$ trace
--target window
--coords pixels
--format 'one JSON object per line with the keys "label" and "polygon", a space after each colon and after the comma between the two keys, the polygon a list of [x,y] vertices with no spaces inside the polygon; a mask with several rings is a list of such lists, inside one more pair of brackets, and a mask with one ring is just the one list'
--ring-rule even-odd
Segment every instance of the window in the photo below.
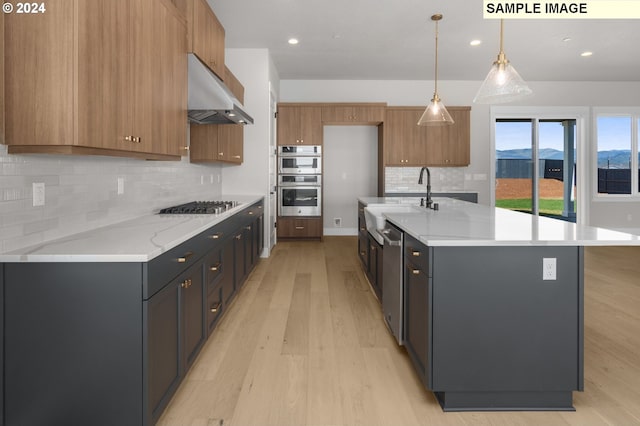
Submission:
{"label": "window", "polygon": [[636,197],[640,195],[640,178],[638,144],[639,134],[640,115],[622,114],[598,114],[596,118],[596,161],[597,183],[595,190],[597,195],[601,196],[614,195],[621,197]]}

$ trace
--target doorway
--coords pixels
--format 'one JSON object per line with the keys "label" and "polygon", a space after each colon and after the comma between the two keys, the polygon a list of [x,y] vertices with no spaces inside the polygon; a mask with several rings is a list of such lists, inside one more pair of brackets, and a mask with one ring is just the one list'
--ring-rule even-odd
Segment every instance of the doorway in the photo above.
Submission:
{"label": "doorway", "polygon": [[578,174],[579,166],[578,153],[580,144],[581,132],[577,130],[582,127],[582,117],[575,114],[529,112],[529,114],[517,113],[518,114],[503,113],[493,114],[494,168],[495,166],[493,194],[496,206],[540,216],[544,216],[572,222],[576,222],[578,218],[578,205],[580,179]]}

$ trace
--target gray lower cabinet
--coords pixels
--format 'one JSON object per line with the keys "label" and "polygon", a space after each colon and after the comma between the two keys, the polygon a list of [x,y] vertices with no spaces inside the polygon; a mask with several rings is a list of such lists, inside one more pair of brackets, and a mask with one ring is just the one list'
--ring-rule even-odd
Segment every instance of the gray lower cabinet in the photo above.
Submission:
{"label": "gray lower cabinet", "polygon": [[[405,233],[404,263],[405,346],[416,371],[426,388],[433,391],[445,411],[492,410],[572,410],[572,390],[583,390],[583,252],[581,247],[554,246],[484,247],[428,247]],[[557,262],[557,280],[542,280],[543,258],[555,258]]]}
{"label": "gray lower cabinet", "polygon": [[[0,318],[4,349],[0,353],[3,369],[0,404],[1,425],[152,425],[157,421],[222,314],[258,259],[246,264],[245,242],[238,251],[235,236],[246,231],[246,227],[261,220],[262,202],[251,206],[149,262],[141,263],[0,263],[0,295],[3,313]],[[248,239],[253,255],[262,237],[254,231]]]}

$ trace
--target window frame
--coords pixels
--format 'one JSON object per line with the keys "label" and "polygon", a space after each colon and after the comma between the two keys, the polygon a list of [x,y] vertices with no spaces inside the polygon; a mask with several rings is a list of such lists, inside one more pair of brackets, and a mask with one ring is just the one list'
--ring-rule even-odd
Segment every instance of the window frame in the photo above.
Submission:
{"label": "window frame", "polygon": [[[636,202],[640,200],[639,175],[640,162],[638,158],[639,152],[639,145],[640,108],[628,107],[600,107],[593,109],[593,115],[592,119],[593,127],[592,135],[593,140],[591,152],[592,159],[591,164],[591,174],[592,200],[595,202]],[[598,192],[598,119],[602,117],[619,117],[630,118],[631,124],[631,194],[611,194]]]}

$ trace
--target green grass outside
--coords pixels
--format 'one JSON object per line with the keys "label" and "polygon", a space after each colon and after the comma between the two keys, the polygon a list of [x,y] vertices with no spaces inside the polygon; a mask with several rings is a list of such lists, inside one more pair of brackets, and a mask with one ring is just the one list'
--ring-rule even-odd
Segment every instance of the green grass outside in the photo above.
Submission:
{"label": "green grass outside", "polygon": [[[501,200],[496,200],[496,207],[499,207],[513,210],[526,211],[530,212],[532,208],[532,199],[503,199]],[[564,204],[562,199],[539,199],[539,209],[541,214],[558,215],[562,215]]]}

